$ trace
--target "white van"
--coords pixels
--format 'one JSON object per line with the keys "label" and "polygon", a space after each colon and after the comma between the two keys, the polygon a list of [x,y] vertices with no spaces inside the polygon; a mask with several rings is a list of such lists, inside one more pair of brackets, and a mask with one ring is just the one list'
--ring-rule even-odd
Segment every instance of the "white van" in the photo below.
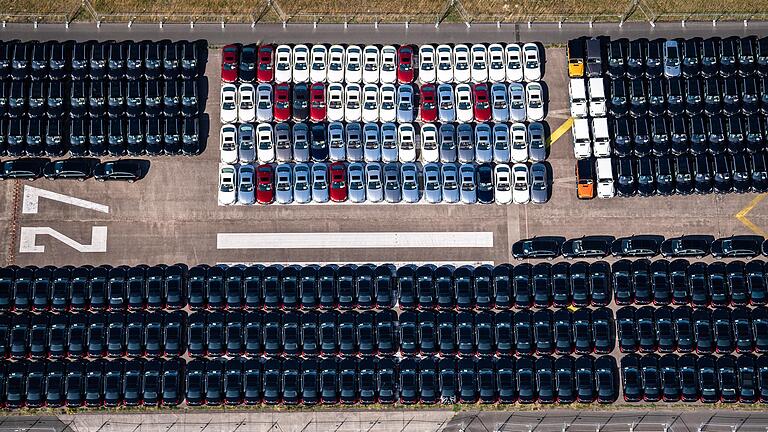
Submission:
{"label": "white van", "polygon": [[604,80],[599,77],[595,78],[589,78],[588,82],[589,88],[589,115],[595,117],[606,116],[606,101]]}
{"label": "white van", "polygon": [[574,150],[575,157],[578,159],[585,159],[591,157],[592,152],[592,148],[590,136],[589,120],[585,118],[575,118],[572,125],[572,130]]}
{"label": "white van", "polygon": [[585,80],[581,79],[569,79],[569,92],[571,116],[575,118],[584,118],[588,116],[587,96],[586,93]]}
{"label": "white van", "polygon": [[600,198],[612,198],[615,194],[613,172],[611,158],[596,158],[596,165],[597,187],[597,196]]}
{"label": "white van", "polygon": [[597,117],[592,119],[593,153],[595,157],[609,157],[611,154],[611,147],[607,117]]}

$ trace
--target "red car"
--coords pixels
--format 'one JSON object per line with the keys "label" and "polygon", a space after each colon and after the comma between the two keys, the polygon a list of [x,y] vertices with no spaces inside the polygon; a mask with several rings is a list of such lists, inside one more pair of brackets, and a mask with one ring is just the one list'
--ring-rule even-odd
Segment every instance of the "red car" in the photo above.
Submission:
{"label": "red car", "polygon": [[274,81],[274,50],[272,45],[266,44],[268,45],[260,45],[258,52],[258,60],[257,79],[259,82],[268,83]]}
{"label": "red car", "polygon": [[414,55],[412,46],[404,45],[399,48],[397,53],[398,55],[398,62],[397,79],[400,84],[411,83],[414,79],[413,55]]}
{"label": "red car", "polygon": [[326,118],[325,84],[321,83],[313,83],[310,89],[310,120],[314,122],[323,122]]}
{"label": "red car", "polygon": [[474,113],[475,121],[480,122],[487,122],[491,117],[491,111],[488,85],[484,83],[479,83],[474,85],[473,91],[474,95]]}
{"label": "red car", "polygon": [[221,78],[223,82],[236,82],[238,78],[239,56],[239,49],[237,45],[231,44],[232,45],[227,45],[222,48],[222,57]]}
{"label": "red car", "polygon": [[347,200],[348,194],[347,183],[346,168],[343,162],[335,162],[330,165],[330,178],[331,182],[330,189],[330,199],[335,202],[342,202]]}
{"label": "red car", "polygon": [[274,184],[274,172],[272,166],[268,164],[262,164],[257,167],[257,183],[256,198],[258,203],[265,204],[271,204],[274,200],[275,196],[273,182]]}
{"label": "red car", "polygon": [[420,119],[425,122],[434,122],[437,117],[436,92],[436,86],[433,84],[424,84],[421,88],[420,93],[421,101],[419,113]]}
{"label": "red car", "polygon": [[274,92],[274,105],[273,114],[275,121],[288,121],[291,115],[290,92],[290,85],[286,83],[279,83],[281,84],[276,84]]}

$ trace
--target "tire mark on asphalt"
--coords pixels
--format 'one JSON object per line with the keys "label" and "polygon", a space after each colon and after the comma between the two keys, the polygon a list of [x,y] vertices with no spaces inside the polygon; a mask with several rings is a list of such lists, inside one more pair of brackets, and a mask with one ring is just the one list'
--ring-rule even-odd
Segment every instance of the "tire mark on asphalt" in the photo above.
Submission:
{"label": "tire mark on asphalt", "polygon": [[6,267],[15,264],[15,256],[16,244],[18,239],[19,223],[19,218],[21,202],[21,196],[22,184],[20,180],[15,180],[13,186],[11,209],[11,217],[6,238],[7,238],[7,244]]}

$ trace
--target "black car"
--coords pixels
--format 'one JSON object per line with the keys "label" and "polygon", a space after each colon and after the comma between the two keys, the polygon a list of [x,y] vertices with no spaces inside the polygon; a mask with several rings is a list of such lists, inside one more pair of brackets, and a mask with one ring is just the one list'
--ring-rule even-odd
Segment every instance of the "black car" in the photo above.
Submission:
{"label": "black car", "polygon": [[580,238],[566,240],[562,245],[562,255],[567,258],[597,258],[607,256],[610,252],[610,245],[616,238],[609,236],[585,236]]}
{"label": "black car", "polygon": [[692,319],[692,310],[686,306],[674,308],[673,311],[673,331],[677,338],[677,352],[692,352],[695,346],[695,342],[694,329]]}
{"label": "black car", "polygon": [[630,41],[627,57],[627,76],[631,79],[639,79],[644,75],[645,69],[645,62],[647,57],[648,43],[647,39],[637,39]]}
{"label": "black car", "polygon": [[677,358],[677,367],[679,374],[680,399],[685,402],[691,402],[698,401],[700,397],[699,384],[699,375],[696,355],[687,354]]}
{"label": "black car", "polygon": [[654,159],[647,156],[638,158],[637,187],[638,195],[645,197],[656,195],[656,177]]}
{"label": "black car", "polygon": [[579,354],[585,354],[593,352],[595,344],[592,329],[592,317],[589,309],[585,308],[581,308],[573,313],[572,318],[574,341],[575,352]]}
{"label": "black car", "polygon": [[648,115],[655,118],[665,113],[666,111],[666,104],[664,82],[659,78],[648,80]]}
{"label": "black car", "polygon": [[634,196],[637,192],[636,168],[637,164],[635,159],[631,157],[622,157],[617,160],[616,166],[617,174],[616,192],[620,196]]}
{"label": "black car", "polygon": [[645,80],[639,79],[630,80],[629,87],[629,115],[635,118],[643,118],[649,114],[648,105],[648,89],[645,83]]}
{"label": "black car", "polygon": [[739,401],[743,403],[755,403],[758,399],[758,386],[756,372],[756,362],[755,357],[750,354],[740,356],[737,360],[737,374],[739,393]]}
{"label": "black car", "polygon": [[307,83],[298,83],[293,86],[292,99],[292,119],[297,122],[306,121],[309,115],[309,91]]}
{"label": "black car", "polygon": [[39,158],[24,158],[20,159],[8,160],[2,162],[0,173],[0,180],[11,180],[15,179],[22,180],[34,180],[42,176],[45,167],[50,161],[49,159]]}
{"label": "black car", "polygon": [[660,246],[664,237],[651,235],[634,235],[636,236],[618,238],[612,243],[611,252],[613,256],[626,257],[652,257],[658,254]]}
{"label": "black car", "polygon": [[623,385],[623,397],[626,402],[638,402],[643,399],[644,386],[643,385],[640,358],[637,354],[631,354],[622,357],[621,362],[621,378]]}
{"label": "black car", "polygon": [[93,174],[97,181],[105,181],[107,180],[134,182],[143,178],[146,174],[148,165],[145,161],[129,159],[121,159],[121,160],[99,163],[94,169]]}
{"label": "black car", "polygon": [[517,399],[516,371],[514,357],[503,356],[495,359],[496,379],[498,387],[498,401],[505,404],[514,403]]}
{"label": "black car", "polygon": [[591,315],[592,323],[592,331],[594,342],[594,352],[598,354],[605,354],[610,353],[614,349],[616,337],[614,332],[615,326],[612,312],[604,307],[594,310]]}
{"label": "black car", "polygon": [[738,375],[737,366],[735,358],[729,355],[726,355],[721,357],[717,358],[716,364],[718,381],[720,394],[720,401],[727,403],[735,403],[739,401]]}
{"label": "black car", "polygon": [[565,239],[561,237],[535,237],[533,238],[520,240],[514,243],[512,247],[512,253],[515,258],[519,260],[526,259],[540,259],[542,258],[551,259],[560,255],[561,246]]}
{"label": "black car", "polygon": [[532,286],[534,307],[546,308],[552,305],[552,296],[551,271],[552,265],[548,263],[545,262],[534,265],[532,271]]}
{"label": "black car", "polygon": [[575,387],[574,364],[573,358],[569,356],[562,356],[557,359],[554,364],[555,374],[555,385],[557,389],[557,401],[560,403],[572,403],[575,399]]}
{"label": "black car", "polygon": [[675,178],[674,165],[675,159],[670,156],[666,155],[655,158],[655,165],[654,170],[656,178],[656,182],[657,194],[663,196],[668,196],[673,194],[675,190],[675,186],[674,182]]}
{"label": "black car", "polygon": [[625,117],[614,118],[612,122],[611,121],[612,126],[613,152],[615,155],[623,158],[632,154],[633,149],[632,126],[629,119]]}
{"label": "black car", "polygon": [[725,238],[720,238],[714,241],[711,246],[711,252],[713,257],[722,258],[744,257],[751,258],[757,256],[761,253],[762,248],[762,244],[764,240],[761,236],[749,235],[738,235]]}
{"label": "black car", "polygon": [[[749,261],[745,267],[745,274],[747,281],[747,287],[749,292],[750,302],[755,305],[765,305],[768,294],[768,285],[765,279],[764,263],[760,261]],[[763,251],[765,251],[765,243],[764,241]]]}
{"label": "black car", "polygon": [[686,154],[682,154],[677,156],[675,160],[674,172],[675,174],[674,182],[675,186],[675,193],[681,195],[688,195],[694,192],[693,167],[693,162],[692,157]]}
{"label": "black car", "polygon": [[[251,358],[245,361],[243,367],[243,392],[245,404],[250,405],[258,404],[262,402],[262,390],[261,365],[259,359]],[[317,360],[307,360],[302,363],[302,377],[304,393],[306,403],[312,403],[312,397],[317,397],[317,383],[316,379],[317,375]],[[310,382],[306,375],[309,371],[315,379],[315,382]],[[314,394],[311,390],[315,390]]]}
{"label": "black car", "polygon": [[577,358],[574,363],[575,386],[577,394],[576,401],[582,403],[592,403],[595,398],[595,388],[594,361],[592,356],[584,355]]}
{"label": "black car", "polygon": [[762,193],[768,191],[768,163],[766,159],[765,153],[760,152],[750,154],[752,170],[751,177],[751,185],[754,192]]}
{"label": "black car", "polygon": [[714,403],[720,401],[720,394],[719,365],[716,365],[716,359],[710,355],[706,355],[698,358],[697,364],[698,368],[698,377],[700,388],[701,401],[707,403]]}
{"label": "black car", "polygon": [[707,194],[713,191],[714,178],[712,156],[705,154],[696,154],[694,161],[694,191],[698,194]]}
{"label": "black car", "polygon": [[615,402],[618,397],[619,389],[619,381],[616,377],[618,369],[614,358],[610,356],[600,356],[594,362],[595,384],[597,392],[597,399],[598,403],[606,404]]}
{"label": "black car", "polygon": [[607,74],[613,79],[624,77],[626,73],[626,58],[628,50],[628,41],[625,39],[616,39],[610,41],[608,45],[608,65]]}
{"label": "black car", "polygon": [[533,403],[537,401],[538,397],[535,362],[534,358],[530,356],[521,356],[516,361],[516,365],[517,373],[515,379],[517,386],[518,401],[522,403]]}
{"label": "black car", "polygon": [[664,240],[661,245],[661,254],[665,257],[689,257],[691,256],[700,258],[709,254],[710,246],[715,237],[708,235],[687,235],[685,236],[671,238]]}

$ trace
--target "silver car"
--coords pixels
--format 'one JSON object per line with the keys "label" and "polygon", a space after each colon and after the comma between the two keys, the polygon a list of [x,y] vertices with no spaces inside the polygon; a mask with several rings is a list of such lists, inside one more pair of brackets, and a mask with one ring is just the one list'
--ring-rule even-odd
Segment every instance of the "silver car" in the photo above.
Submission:
{"label": "silver car", "polygon": [[297,123],[292,126],[293,144],[293,157],[295,162],[307,162],[310,160],[309,145],[309,129],[306,123]]}
{"label": "silver car", "polygon": [[380,202],[384,199],[384,195],[382,177],[382,166],[378,163],[370,163],[365,165],[365,175],[366,195],[368,202]]}
{"label": "silver car", "polygon": [[352,163],[347,167],[348,179],[348,200],[355,203],[360,203],[366,201],[365,173],[365,169],[363,163]]}
{"label": "silver car", "polygon": [[442,183],[443,201],[447,203],[457,203],[460,199],[459,195],[458,174],[458,169],[454,163],[442,164],[441,171]]}
{"label": "silver car", "polygon": [[493,129],[493,161],[497,163],[502,163],[509,162],[510,158],[509,130],[506,124],[496,124]]}
{"label": "silver car", "polygon": [[319,203],[326,203],[329,199],[328,169],[324,163],[317,163],[312,165],[311,171],[312,173],[312,201]]}
{"label": "silver car", "polygon": [[491,86],[491,95],[492,117],[495,122],[505,122],[509,120],[509,109],[507,97],[507,85],[500,83],[496,83]]}
{"label": "silver car", "polygon": [[381,127],[381,160],[384,162],[394,162],[398,161],[397,128],[397,126],[393,123],[384,123]]}
{"label": "silver car", "polygon": [[361,127],[360,123],[352,122],[354,123],[348,123],[345,129],[347,150],[346,148],[347,160],[351,162],[359,162],[363,161],[362,127]]}
{"label": "silver car", "polygon": [[287,123],[279,123],[275,125],[275,137],[276,141],[275,145],[276,155],[276,160],[279,162],[289,162],[293,160],[291,138],[291,134],[290,125]]}
{"label": "silver car", "polygon": [[457,152],[455,137],[455,127],[451,124],[442,124],[439,130],[439,135],[440,145],[439,150],[441,162],[456,162]]}
{"label": "silver car", "polygon": [[546,160],[546,144],[544,136],[545,131],[543,125],[538,122],[533,122],[528,125],[529,156],[532,161],[537,162]]}
{"label": "silver car", "polygon": [[254,168],[250,165],[240,165],[238,172],[238,182],[237,201],[242,204],[253,204],[255,201],[255,196],[254,179],[255,173]]}
{"label": "silver car", "polygon": [[273,117],[272,88],[273,87],[269,84],[264,83],[257,86],[257,97],[256,112],[258,121],[271,121]]}
{"label": "silver car", "polygon": [[446,123],[447,122],[452,122],[456,121],[456,113],[454,93],[452,86],[449,84],[442,84],[437,87],[438,107],[438,114],[440,122]]}
{"label": "silver car", "polygon": [[458,158],[459,162],[465,163],[474,161],[475,153],[475,148],[473,138],[473,130],[471,125],[467,124],[459,124],[456,130],[457,136]]}
{"label": "silver car", "polygon": [[487,163],[493,161],[493,151],[492,130],[490,125],[486,124],[478,124],[475,128],[475,161],[478,163]]}
{"label": "silver car", "polygon": [[534,203],[546,203],[548,199],[548,190],[547,169],[544,163],[535,163],[531,165],[530,172],[531,185],[530,188],[530,200]]}
{"label": "silver car", "polygon": [[252,124],[248,123],[242,123],[238,128],[238,156],[241,163],[252,163],[256,158],[256,151],[254,143],[254,128]]}
{"label": "silver car", "polygon": [[419,169],[415,163],[404,163],[401,168],[402,190],[402,200],[409,203],[414,203],[420,201],[419,186],[419,175],[418,177]]}
{"label": "silver car", "polygon": [[442,190],[440,176],[440,167],[435,163],[429,163],[424,166],[424,190],[425,200],[429,203],[440,203],[442,200]]}
{"label": "silver car", "polygon": [[364,144],[364,158],[365,162],[381,161],[381,152],[380,133],[378,125],[375,123],[366,123],[363,128]]}
{"label": "silver car", "polygon": [[477,184],[475,167],[471,164],[462,164],[459,170],[461,182],[460,189],[460,194],[461,202],[467,204],[474,204],[477,200]]}
{"label": "silver car", "polygon": [[307,203],[311,201],[311,190],[310,186],[311,176],[309,165],[302,163],[294,165],[293,174],[293,196],[296,203]]}
{"label": "silver car", "polygon": [[384,196],[387,202],[394,203],[400,202],[402,198],[402,194],[400,182],[400,170],[397,163],[390,163],[385,165],[383,170],[384,174]]}
{"label": "silver car", "polygon": [[674,40],[666,40],[664,43],[664,75],[667,77],[678,77],[681,73],[681,58],[678,41]]}
{"label": "silver car", "polygon": [[521,122],[526,120],[526,94],[524,85],[520,83],[511,83],[509,86],[509,117],[510,121],[516,121]]}
{"label": "silver car", "polygon": [[403,84],[398,87],[397,92],[397,122],[402,123],[408,123],[413,122],[414,114],[414,102],[413,93],[414,95],[413,87],[409,84]]}
{"label": "silver car", "polygon": [[333,122],[328,125],[329,155],[329,159],[332,161],[342,161],[346,159],[345,143],[344,138],[344,125],[340,122]]}
{"label": "silver car", "polygon": [[276,189],[275,198],[277,203],[284,204],[290,204],[293,200],[293,184],[292,177],[293,171],[290,164],[282,163],[276,167],[275,174],[276,184],[275,191]]}

